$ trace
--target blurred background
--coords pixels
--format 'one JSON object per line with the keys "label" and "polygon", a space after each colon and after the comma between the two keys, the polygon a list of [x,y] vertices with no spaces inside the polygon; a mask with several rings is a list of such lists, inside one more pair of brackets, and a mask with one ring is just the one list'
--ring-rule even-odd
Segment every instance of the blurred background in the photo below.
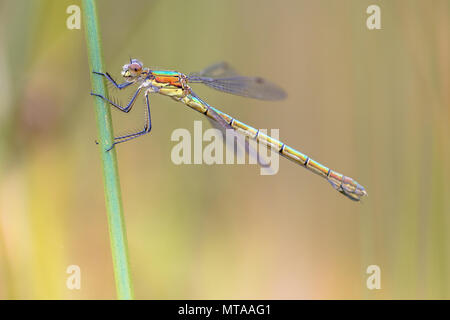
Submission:
{"label": "blurred background", "polygon": [[[446,230],[450,227],[450,168],[449,124],[450,116],[450,3],[446,0],[423,0],[263,1],[253,0],[131,1],[97,1],[106,68],[116,79],[130,56],[141,60],[148,66],[189,72],[197,71],[214,62],[226,60],[244,75],[259,75],[279,84],[290,94],[287,100],[275,103],[240,98],[196,85],[195,91],[216,107],[257,128],[280,128],[280,139],[329,167],[358,180],[370,194],[358,204],[335,192],[326,181],[281,157],[278,175],[261,176],[256,165],[173,165],[170,156],[175,143],[169,139],[174,129],[185,128],[193,132],[193,122],[204,118],[187,107],[159,95],[151,99],[153,127],[151,134],[117,147],[132,274],[137,299],[413,299],[450,298],[450,278],[448,274],[450,251]],[[67,7],[81,1],[1,0],[0,13],[0,299],[115,299],[115,292],[98,146],[94,142],[97,135],[83,27],[79,30],[66,29]],[[143,119],[142,99],[130,115],[113,111],[115,133],[121,133],[142,127]],[[381,30],[368,30],[366,8],[374,3],[381,7]],[[66,284],[68,265],[81,267],[81,290],[68,290]],[[378,265],[381,270],[381,290],[367,290],[367,266]]]}

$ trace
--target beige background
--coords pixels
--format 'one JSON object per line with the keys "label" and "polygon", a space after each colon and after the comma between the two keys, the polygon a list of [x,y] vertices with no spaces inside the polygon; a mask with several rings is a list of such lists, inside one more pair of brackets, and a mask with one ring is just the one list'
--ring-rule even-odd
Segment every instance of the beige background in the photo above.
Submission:
{"label": "beige background", "polygon": [[[170,160],[171,134],[175,128],[193,128],[193,121],[203,117],[163,96],[154,96],[151,101],[153,129],[150,135],[119,146],[118,155],[134,285],[137,299],[193,299],[262,298],[266,299],[341,298],[450,298],[448,264],[449,191],[450,47],[450,5],[448,1],[375,1],[357,0],[329,1],[218,1],[196,0],[192,1],[98,1],[106,69],[117,78],[129,56],[141,59],[146,65],[185,72],[196,71],[215,61],[226,60],[243,74],[264,76],[280,84],[290,94],[286,101],[271,103],[231,96],[196,85],[196,91],[218,108],[257,128],[280,128],[280,139],[318,161],[361,182],[370,194],[362,203],[354,203],[333,190],[324,180],[282,158],[279,172],[276,176],[260,176],[257,166],[175,166]],[[96,132],[83,30],[67,30],[65,8],[80,1],[2,1],[0,8],[0,299],[21,298],[111,299],[115,294],[98,149],[94,143]],[[142,126],[142,100],[130,115],[113,112],[117,134]],[[79,264],[82,274],[82,289],[74,292],[65,287],[67,265]],[[370,291],[365,287],[367,265],[380,265],[382,290]],[[366,8],[375,3],[381,6],[382,30],[368,31]],[[129,92],[120,97],[125,101]]]}

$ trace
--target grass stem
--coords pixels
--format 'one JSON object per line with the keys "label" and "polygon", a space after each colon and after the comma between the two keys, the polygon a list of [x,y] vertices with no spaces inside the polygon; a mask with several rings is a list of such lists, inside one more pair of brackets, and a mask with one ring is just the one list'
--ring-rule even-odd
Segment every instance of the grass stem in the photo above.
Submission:
{"label": "grass stem", "polygon": [[[110,109],[107,103],[101,99],[95,97],[95,107],[99,141],[99,145],[103,170],[103,177],[105,197],[112,255],[117,295],[118,299],[133,299],[133,293],[128,256],[127,242],[118,171],[116,153],[114,148],[108,152],[104,151],[113,144],[113,132]],[[102,58],[101,41],[95,0],[83,0],[82,5],[88,55],[89,61],[90,71],[105,72]],[[107,89],[103,77],[91,73],[91,77],[92,91],[108,97]]]}

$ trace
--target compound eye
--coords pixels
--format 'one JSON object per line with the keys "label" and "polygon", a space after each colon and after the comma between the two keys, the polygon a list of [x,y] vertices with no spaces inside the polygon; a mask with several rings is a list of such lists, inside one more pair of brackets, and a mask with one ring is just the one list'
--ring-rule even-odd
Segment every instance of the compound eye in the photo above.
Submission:
{"label": "compound eye", "polygon": [[133,63],[129,65],[129,69],[132,71],[137,72],[141,71],[142,67],[137,63]]}

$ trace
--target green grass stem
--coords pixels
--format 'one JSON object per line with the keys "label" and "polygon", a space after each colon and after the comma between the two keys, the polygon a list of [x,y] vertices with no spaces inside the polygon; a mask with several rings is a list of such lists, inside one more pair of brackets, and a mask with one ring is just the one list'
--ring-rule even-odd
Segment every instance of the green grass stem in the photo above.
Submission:
{"label": "green grass stem", "polygon": [[[110,239],[117,295],[118,299],[133,299],[133,293],[128,256],[127,242],[121,195],[116,153],[114,148],[108,152],[104,151],[113,144],[113,130],[110,109],[106,102],[98,98],[93,99],[95,103],[96,119],[98,131],[98,139],[102,165],[103,169],[103,178]],[[90,70],[105,72],[102,58],[101,41],[95,0],[83,0],[82,5],[83,16]],[[108,97],[108,94],[104,78],[91,73],[92,91]]]}

